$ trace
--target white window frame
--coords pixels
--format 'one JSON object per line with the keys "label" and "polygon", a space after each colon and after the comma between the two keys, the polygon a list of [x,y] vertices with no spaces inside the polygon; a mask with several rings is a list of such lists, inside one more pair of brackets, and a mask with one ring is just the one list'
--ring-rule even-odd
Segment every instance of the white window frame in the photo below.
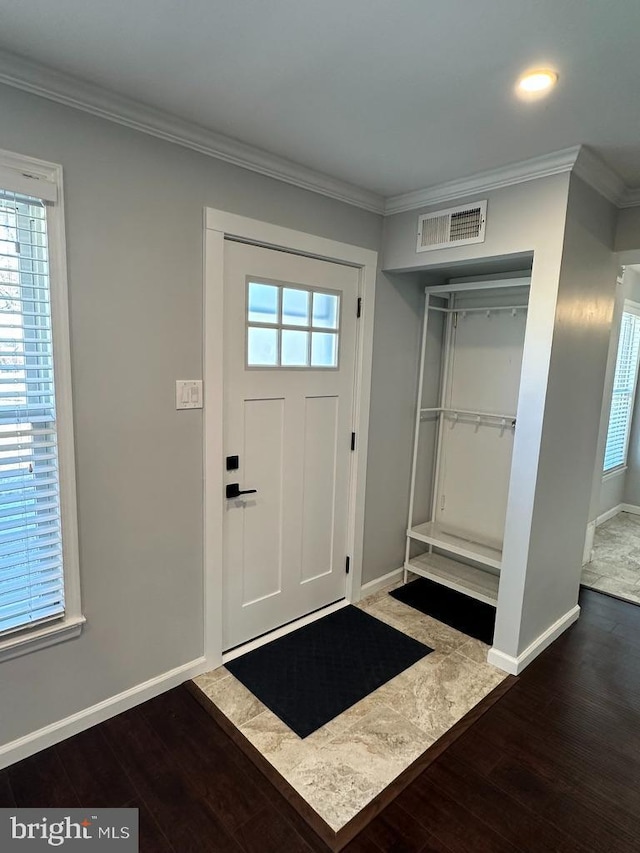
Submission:
{"label": "white window frame", "polygon": [[[603,460],[603,480],[620,473],[627,468],[628,453],[638,382],[638,376],[640,365],[640,355],[635,367],[635,373],[633,385],[631,393],[631,402],[630,413],[626,429],[624,448],[623,460],[616,465],[605,469]],[[630,300],[625,300],[620,318],[620,324],[618,338],[616,346],[616,356],[614,364],[614,373],[612,381],[612,385],[611,396],[609,404],[609,417],[607,421],[607,439],[608,437],[609,425],[613,403],[613,398],[615,386],[615,371],[617,366],[623,317],[625,313],[633,315],[640,318],[640,304]],[[605,458],[606,456],[606,440],[605,442]]]}
{"label": "white window frame", "polygon": [[75,465],[67,276],[63,181],[62,166],[0,149],[0,188],[33,196],[46,202],[47,219],[53,356],[56,399],[56,414],[65,606],[65,613],[60,619],[24,629],[0,639],[0,661],[31,652],[79,636],[85,621],[81,607]]}

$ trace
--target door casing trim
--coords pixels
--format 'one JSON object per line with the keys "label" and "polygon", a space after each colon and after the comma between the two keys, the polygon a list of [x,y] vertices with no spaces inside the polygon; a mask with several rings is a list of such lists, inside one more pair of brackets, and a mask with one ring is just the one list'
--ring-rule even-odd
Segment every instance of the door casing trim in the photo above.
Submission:
{"label": "door casing trim", "polygon": [[356,447],[352,454],[347,542],[351,563],[346,585],[346,601],[355,603],[361,597],[367,451],[368,443],[376,277],[378,252],[211,208],[204,208],[204,300],[203,321],[204,355],[203,371],[204,387],[203,433],[204,475],[203,489],[204,547],[204,650],[209,670],[222,665],[223,512],[224,471],[222,463],[223,455],[224,311],[224,240],[234,239],[272,249],[278,249],[354,267],[359,270],[359,295],[362,299],[362,309],[357,332],[353,427],[357,436]]}

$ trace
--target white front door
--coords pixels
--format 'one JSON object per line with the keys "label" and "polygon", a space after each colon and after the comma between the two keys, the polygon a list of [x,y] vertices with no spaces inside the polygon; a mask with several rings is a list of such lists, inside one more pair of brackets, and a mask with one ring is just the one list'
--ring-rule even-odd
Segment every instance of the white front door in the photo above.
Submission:
{"label": "white front door", "polygon": [[345,596],[356,341],[356,310],[360,272],[353,267],[225,240],[224,322],[225,336],[224,392],[224,439],[227,494],[224,519],[223,650],[227,650]]}

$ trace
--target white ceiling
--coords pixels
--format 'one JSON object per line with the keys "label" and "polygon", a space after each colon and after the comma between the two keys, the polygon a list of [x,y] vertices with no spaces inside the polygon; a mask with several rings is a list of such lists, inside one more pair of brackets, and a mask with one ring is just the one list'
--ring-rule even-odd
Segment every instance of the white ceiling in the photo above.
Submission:
{"label": "white ceiling", "polygon": [[[640,1],[631,0],[449,0],[445,3],[427,0],[220,0],[0,0],[0,47],[23,56],[385,196],[431,186],[582,143],[593,148],[630,188],[640,186]],[[560,82],[548,100],[526,104],[514,97],[513,84],[520,71],[531,66],[552,66],[560,72]]]}

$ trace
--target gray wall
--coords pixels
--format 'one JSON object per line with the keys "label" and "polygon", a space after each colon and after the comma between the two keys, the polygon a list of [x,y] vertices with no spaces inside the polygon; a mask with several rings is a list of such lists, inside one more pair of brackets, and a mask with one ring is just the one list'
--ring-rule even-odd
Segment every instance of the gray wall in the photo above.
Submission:
{"label": "gray wall", "polygon": [[[174,410],[174,379],[202,376],[202,214],[207,205],[376,250],[380,247],[381,217],[218,161],[10,88],[0,86],[0,147],[63,164],[65,180],[82,593],[87,625],[81,638],[0,664],[0,743],[8,742],[199,657],[203,653],[202,594],[202,412]],[[404,333],[403,324],[415,311],[384,279],[380,285],[373,395],[374,422],[397,403],[395,380],[386,369],[385,358],[393,349],[388,338]],[[373,432],[370,495],[384,479],[380,474],[399,439],[383,427]],[[364,553],[376,552],[369,543]]]}
{"label": "gray wall", "polygon": [[626,470],[609,475],[601,480],[597,513],[595,518],[605,514],[621,504],[624,500],[626,484]]}
{"label": "gray wall", "polygon": [[424,290],[413,277],[384,275],[378,277],[377,285],[368,458],[363,579],[365,583],[403,565],[406,534],[420,341],[424,302]]}
{"label": "gray wall", "polygon": [[[488,199],[485,242],[416,253],[417,224],[419,215],[450,206],[454,203],[441,204],[386,217],[384,223],[382,267],[387,271],[399,272],[426,269],[433,272],[440,268],[458,267],[449,275],[465,276],[465,265],[474,270],[480,260],[508,257],[511,261],[510,269],[527,268],[533,250],[544,253],[562,239],[569,175],[562,174],[508,187],[456,201],[455,206],[481,199]],[[524,261],[520,265],[515,261],[520,254]]]}
{"label": "gray wall", "polygon": [[603,392],[616,290],[617,262],[612,252],[617,210],[577,177],[571,177],[559,283],[534,506],[518,648],[520,654],[548,627],[577,603],[586,526],[588,519]]}
{"label": "gray wall", "polygon": [[[415,273],[390,274],[379,277],[373,367],[376,396],[372,399],[365,527],[365,582],[398,568],[404,563],[421,339],[425,297],[424,284]],[[424,422],[421,428],[414,513],[414,519],[421,521],[429,519],[436,427],[435,418]],[[440,380],[441,341],[443,334],[442,317],[432,312],[429,323],[430,330],[423,390],[423,406],[436,405]]]}
{"label": "gray wall", "polygon": [[621,209],[618,214],[618,219],[615,240],[615,251],[622,253],[629,252],[632,257],[626,258],[623,254],[620,259],[620,263],[640,263],[640,255],[637,250],[640,250],[640,206]]}

